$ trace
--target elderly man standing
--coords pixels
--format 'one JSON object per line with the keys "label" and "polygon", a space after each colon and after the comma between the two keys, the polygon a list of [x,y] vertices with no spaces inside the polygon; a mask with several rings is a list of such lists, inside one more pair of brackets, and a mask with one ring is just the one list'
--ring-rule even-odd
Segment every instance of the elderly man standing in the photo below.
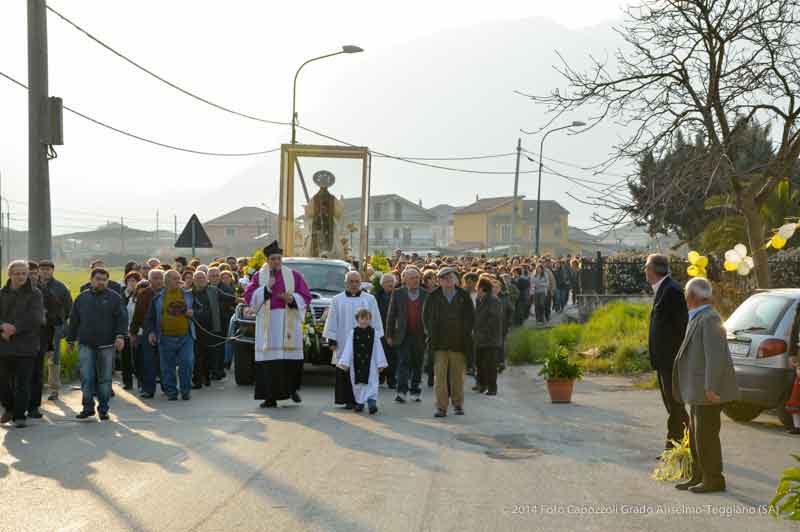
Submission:
{"label": "elderly man standing", "polygon": [[129,333],[133,348],[140,350],[142,377],[142,387],[140,397],[150,399],[154,397],[155,391],[156,375],[160,373],[158,369],[160,365],[155,346],[150,345],[144,334],[144,328],[145,320],[152,302],[164,287],[164,272],[160,269],[152,269],[148,271],[147,287],[142,286],[138,291],[133,316],[130,323]]}
{"label": "elderly man standing", "polygon": [[276,240],[263,249],[267,261],[261,269],[254,274],[244,294],[245,302],[256,311],[256,372],[255,399],[264,401],[258,406],[265,408],[277,408],[277,401],[291,398],[296,404],[302,401],[298,391],[301,386],[304,360],[302,326],[307,307],[311,302],[311,293],[301,274],[285,266],[282,261],[283,251]]}
{"label": "elderly man standing", "polygon": [[389,307],[386,327],[387,343],[395,349],[398,357],[397,376],[397,391],[396,402],[405,403],[409,389],[415,402],[421,401],[421,379],[424,360],[426,339],[422,319],[422,310],[429,294],[420,288],[421,273],[415,266],[408,266],[403,273],[403,287],[394,292]]}
{"label": "elderly man standing", "polygon": [[40,348],[40,337],[42,325],[44,321],[44,310],[41,292],[32,284],[28,276],[29,272],[27,261],[13,261],[8,268],[9,280],[0,291],[0,399],[4,408],[0,423],[6,423],[13,420],[17,428],[26,427],[26,417],[25,413],[30,401],[30,388],[34,363]]}
{"label": "elderly man standing", "polygon": [[[361,309],[368,309],[371,314],[371,325],[375,331],[375,339],[383,339],[384,331],[378,304],[374,296],[362,290],[360,273],[356,271],[349,271],[345,277],[345,291],[333,297],[323,333],[323,337],[327,338],[334,352],[337,365],[349,335],[356,326],[356,313]],[[350,372],[336,367],[335,404],[344,404],[348,410],[354,408],[356,403],[351,382]]]}
{"label": "elderly man standing", "polygon": [[445,267],[438,271],[439,287],[431,293],[425,302],[422,315],[423,326],[428,339],[428,346],[434,357],[436,404],[435,418],[447,416],[448,402],[452,402],[456,415],[464,415],[464,377],[466,361],[466,353],[471,349],[474,320],[474,307],[470,297],[465,291],[457,287],[457,270],[452,267]]}
{"label": "elderly man standing", "polygon": [[689,418],[683,405],[674,398],[672,385],[673,363],[685,335],[688,318],[687,306],[681,286],[671,278],[669,271],[669,258],[663,255],[654,254],[647,257],[645,268],[645,275],[654,292],[654,302],[650,318],[649,342],[650,365],[657,373],[662,399],[668,414],[665,449],[672,448],[671,440],[682,441],[684,429],[689,423]]}
{"label": "elderly man standing", "polygon": [[712,286],[706,279],[694,278],[686,284],[686,300],[689,311],[689,323],[686,334],[674,364],[672,385],[675,399],[690,406],[690,446],[693,462],[691,479],[687,482],[676,485],[677,489],[691,491],[695,493],[711,493],[725,490],[720,437],[720,416],[722,404],[740,399],[732,361],[728,350],[727,335],[720,316],[712,307]]}

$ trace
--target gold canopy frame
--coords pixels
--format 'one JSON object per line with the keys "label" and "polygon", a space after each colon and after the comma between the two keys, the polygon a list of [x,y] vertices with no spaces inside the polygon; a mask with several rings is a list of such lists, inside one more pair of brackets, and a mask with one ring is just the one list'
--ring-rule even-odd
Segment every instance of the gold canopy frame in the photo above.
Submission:
{"label": "gold canopy frame", "polygon": [[362,163],[362,192],[360,230],[360,257],[355,258],[361,262],[369,254],[368,245],[369,202],[371,178],[371,153],[367,147],[294,144],[282,144],[281,151],[279,217],[278,235],[286,257],[295,256],[295,222],[296,218],[294,206],[295,194],[295,172],[297,160],[301,157],[347,159],[360,159]]}

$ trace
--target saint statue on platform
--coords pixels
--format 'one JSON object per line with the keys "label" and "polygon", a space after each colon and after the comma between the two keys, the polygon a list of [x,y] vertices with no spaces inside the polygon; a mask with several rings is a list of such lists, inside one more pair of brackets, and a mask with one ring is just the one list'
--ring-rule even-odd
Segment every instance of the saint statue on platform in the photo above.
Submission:
{"label": "saint statue on platform", "polygon": [[335,177],[331,172],[323,170],[314,174],[313,179],[319,188],[318,192],[312,197],[309,203],[305,208],[305,214],[307,233],[304,246],[305,255],[311,257],[325,257],[333,259],[345,259],[345,251],[341,242],[341,231],[344,208],[343,202],[330,193],[329,189],[335,182]]}

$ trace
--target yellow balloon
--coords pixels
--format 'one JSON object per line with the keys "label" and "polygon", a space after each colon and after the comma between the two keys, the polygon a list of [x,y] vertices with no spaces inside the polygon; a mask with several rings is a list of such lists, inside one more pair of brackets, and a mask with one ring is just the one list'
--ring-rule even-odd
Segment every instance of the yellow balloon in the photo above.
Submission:
{"label": "yellow balloon", "polygon": [[687,268],[687,272],[689,276],[694,277],[700,276],[699,275],[701,270],[696,265],[692,265]]}
{"label": "yellow balloon", "polygon": [[696,251],[690,251],[688,255],[688,260],[692,265],[696,264],[697,260],[700,258],[700,254]]}
{"label": "yellow balloon", "polygon": [[724,269],[727,271],[732,272],[737,270],[738,268],[738,263],[733,263],[725,260],[724,265]]}
{"label": "yellow balloon", "polygon": [[705,256],[700,256],[695,264],[699,267],[699,268],[704,269],[708,266],[709,261],[707,257]]}
{"label": "yellow balloon", "polygon": [[781,249],[786,246],[787,241],[776,234],[772,238],[771,243],[772,241],[772,246],[776,249]]}

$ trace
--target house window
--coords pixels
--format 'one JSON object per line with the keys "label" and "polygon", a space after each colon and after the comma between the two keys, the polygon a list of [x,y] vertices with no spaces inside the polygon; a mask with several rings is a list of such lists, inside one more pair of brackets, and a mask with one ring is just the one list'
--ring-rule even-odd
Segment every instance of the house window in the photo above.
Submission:
{"label": "house window", "polygon": [[383,241],[384,239],[384,233],[383,228],[375,228],[374,232],[375,240],[379,241]]}
{"label": "house window", "polygon": [[498,227],[500,236],[499,241],[502,242],[511,242],[511,224],[500,224]]}
{"label": "house window", "polygon": [[236,229],[233,227],[229,227],[225,229],[225,231],[226,237],[231,238],[232,238],[236,236]]}
{"label": "house window", "polygon": [[399,202],[395,202],[395,220],[402,220],[402,204]]}
{"label": "house window", "polygon": [[409,245],[411,244],[412,236],[412,232],[410,227],[406,227],[404,228],[403,229],[403,244],[405,245]]}
{"label": "house window", "polygon": [[400,236],[400,230],[399,228],[395,228],[393,231],[393,236],[394,240],[399,240]]}
{"label": "house window", "polygon": [[381,220],[382,218],[382,206],[380,203],[376,203],[373,208],[373,212],[374,220]]}

